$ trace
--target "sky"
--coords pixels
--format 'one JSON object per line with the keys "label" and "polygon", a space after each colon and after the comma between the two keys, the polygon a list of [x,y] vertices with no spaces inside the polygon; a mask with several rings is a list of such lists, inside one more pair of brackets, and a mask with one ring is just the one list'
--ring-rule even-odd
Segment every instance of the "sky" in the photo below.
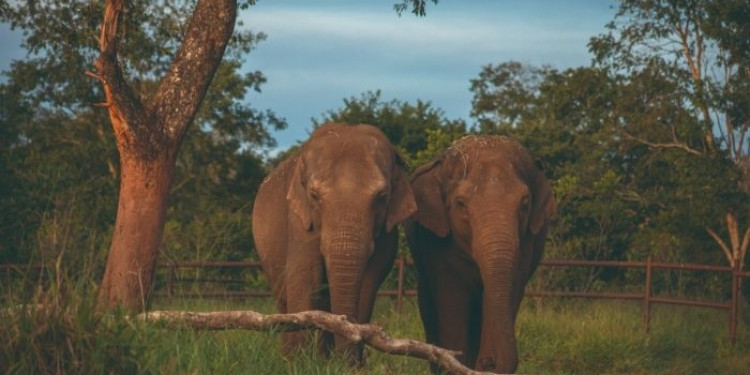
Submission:
{"label": "sky", "polygon": [[[612,20],[616,11],[614,0],[474,0],[468,1],[440,0],[437,5],[429,3],[426,17],[416,17],[409,12],[399,16],[393,9],[394,0],[259,0],[255,6],[241,12],[239,16],[245,28],[268,35],[247,57],[243,69],[262,72],[269,79],[261,88],[261,93],[250,93],[247,98],[253,107],[261,110],[270,109],[288,120],[288,129],[273,133],[281,150],[307,138],[312,125],[311,118],[321,118],[326,111],[342,108],[344,99],[370,91],[381,90],[383,100],[395,99],[412,102],[418,99],[431,102],[434,107],[442,109],[450,120],[461,118],[472,124],[469,115],[472,96],[469,90],[470,80],[477,77],[482,66],[514,60],[533,65],[548,65],[560,69],[590,65],[591,57],[587,45],[590,38],[605,31],[604,25]],[[19,46],[21,36],[0,23],[0,70],[7,70],[11,61],[25,56]]]}

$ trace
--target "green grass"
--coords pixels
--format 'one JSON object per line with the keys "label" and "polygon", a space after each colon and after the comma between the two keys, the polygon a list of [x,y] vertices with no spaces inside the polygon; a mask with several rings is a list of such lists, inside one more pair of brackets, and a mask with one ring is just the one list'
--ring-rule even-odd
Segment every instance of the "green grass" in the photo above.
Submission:
{"label": "green grass", "polygon": [[[429,374],[428,365],[421,360],[391,356],[367,348],[367,366],[355,372],[340,360],[318,358],[313,349],[288,360],[281,355],[279,335],[275,332],[229,331],[212,332],[162,328],[159,324],[133,322],[119,315],[102,318],[93,313],[91,298],[61,293],[59,297],[48,297],[57,307],[54,313],[32,312],[27,315],[4,315],[0,321],[0,374],[49,373],[94,374],[121,374],[349,374]],[[521,362],[519,373],[570,374],[747,374],[750,367],[750,327],[741,324],[737,344],[730,347],[727,337],[727,313],[711,310],[670,306],[654,306],[650,333],[642,332],[640,305],[630,302],[600,301],[565,301],[545,300],[542,307],[531,301],[524,302],[517,326]],[[382,325],[395,338],[422,338],[415,299],[406,299],[402,315],[396,314],[391,299],[381,298],[376,305],[375,323]],[[272,299],[258,299],[245,301],[193,300],[168,304],[163,300],[154,302],[153,309],[193,310],[198,311],[248,309],[269,313],[275,310]]]}
{"label": "green grass", "polygon": [[706,309],[659,305],[653,307],[650,332],[645,333],[642,326],[640,305],[632,302],[604,301],[567,301],[553,303],[540,308],[528,301],[519,317],[518,330],[521,361],[519,372],[536,373],[579,374],[747,374],[750,367],[750,327],[741,325],[736,345],[731,347],[728,340],[727,313]]}
{"label": "green grass", "polygon": [[[265,374],[347,374],[353,371],[344,362],[338,359],[323,360],[314,353],[313,347],[307,352],[291,359],[286,359],[281,355],[279,334],[273,333],[243,331],[205,333],[186,331],[187,336],[203,336],[206,341],[213,341],[207,346],[214,346],[210,357],[205,361],[196,358],[192,365],[179,369],[181,373],[190,373]],[[406,300],[402,314],[396,314],[394,302],[387,298],[381,298],[376,302],[374,323],[384,326],[393,338],[421,338],[423,335],[415,300]],[[429,374],[427,363],[417,359],[388,355],[367,347],[367,366],[358,372],[365,374]],[[275,313],[275,306],[269,298],[244,303],[236,301],[184,301],[172,306],[160,303],[155,304],[154,309],[173,309],[198,311],[252,309],[264,313]],[[233,366],[221,367],[206,367],[209,358],[221,358]],[[204,357],[204,354],[194,353],[190,357]],[[230,348],[223,353],[217,348]]]}

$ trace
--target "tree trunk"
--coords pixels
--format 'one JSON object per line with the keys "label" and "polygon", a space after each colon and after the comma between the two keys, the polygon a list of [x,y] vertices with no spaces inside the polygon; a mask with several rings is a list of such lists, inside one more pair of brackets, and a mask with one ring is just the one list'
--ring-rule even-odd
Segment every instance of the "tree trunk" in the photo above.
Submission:
{"label": "tree trunk", "polygon": [[95,63],[96,72],[88,74],[100,80],[107,100],[104,106],[108,109],[121,159],[121,176],[120,195],[116,224],[104,277],[99,293],[99,306],[105,309],[120,306],[131,312],[140,311],[145,307],[149,297],[158,250],[162,240],[168,196],[174,173],[176,156],[182,139],[195,116],[222,58],[235,24],[237,7],[236,0],[198,0],[180,47],[168,72],[161,81],[154,97],[144,102],[126,82],[118,61],[119,19],[124,16],[124,0],[107,0],[99,38],[100,56]]}
{"label": "tree trunk", "polygon": [[120,192],[116,223],[103,280],[100,289],[100,306],[109,309],[120,306],[131,311],[141,311],[147,306],[155,267],[158,256],[158,249],[162,240],[167,202],[175,164],[170,152],[164,152],[161,157],[153,161],[138,160],[128,155],[122,155],[121,180]]}

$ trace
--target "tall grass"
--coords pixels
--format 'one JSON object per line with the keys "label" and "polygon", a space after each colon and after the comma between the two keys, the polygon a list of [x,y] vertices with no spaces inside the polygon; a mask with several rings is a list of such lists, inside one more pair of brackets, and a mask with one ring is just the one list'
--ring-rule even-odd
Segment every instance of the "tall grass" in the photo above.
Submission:
{"label": "tall grass", "polygon": [[137,373],[151,354],[146,343],[152,343],[157,331],[130,321],[120,311],[106,316],[96,313],[95,298],[87,293],[81,293],[82,286],[58,279],[51,283],[47,289],[37,288],[29,299],[9,297],[4,299],[0,311],[0,373],[7,374],[98,374],[114,372]]}
{"label": "tall grass", "polygon": [[[312,348],[289,360],[281,355],[279,334],[275,332],[229,331],[208,332],[166,328],[158,324],[137,322],[119,313],[103,316],[95,312],[95,299],[86,284],[69,285],[63,280],[44,291],[39,290],[28,300],[5,300],[0,319],[0,373],[7,374],[262,374],[345,374],[356,372],[339,359],[321,359]],[[712,310],[655,305],[650,333],[643,332],[639,304],[605,301],[565,301],[545,300],[543,307],[530,300],[524,303],[517,324],[521,373],[566,374],[747,374],[750,367],[750,327],[741,326],[735,347],[727,343],[727,313]],[[392,299],[382,298],[377,301],[374,322],[383,326],[395,338],[423,338],[415,299],[406,299],[402,314],[396,313]],[[170,304],[163,300],[155,300],[153,309],[196,310],[201,311],[247,309],[268,313],[275,312],[273,300],[266,298],[242,301],[220,300],[181,300]],[[429,374],[428,364],[416,359],[392,356],[367,348],[367,364],[357,374]],[[29,306],[25,311],[8,307],[19,303]]]}

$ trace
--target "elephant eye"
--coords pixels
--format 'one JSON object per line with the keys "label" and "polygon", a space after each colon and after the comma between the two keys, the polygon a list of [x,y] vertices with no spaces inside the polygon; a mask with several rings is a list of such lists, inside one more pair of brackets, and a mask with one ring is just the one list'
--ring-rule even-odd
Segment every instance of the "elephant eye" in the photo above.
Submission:
{"label": "elephant eye", "polygon": [[521,212],[525,213],[529,211],[529,198],[527,194],[526,196],[524,196],[521,202]]}
{"label": "elephant eye", "polygon": [[455,203],[456,201],[456,207],[465,212],[467,208],[465,200],[461,197],[457,197]]}
{"label": "elephant eye", "polygon": [[320,195],[318,191],[314,190],[310,190],[309,194],[310,194],[311,199],[316,203],[320,201]]}
{"label": "elephant eye", "polygon": [[388,196],[388,192],[386,190],[382,190],[377,192],[374,196],[373,201],[374,204],[379,204],[383,203],[387,200]]}

